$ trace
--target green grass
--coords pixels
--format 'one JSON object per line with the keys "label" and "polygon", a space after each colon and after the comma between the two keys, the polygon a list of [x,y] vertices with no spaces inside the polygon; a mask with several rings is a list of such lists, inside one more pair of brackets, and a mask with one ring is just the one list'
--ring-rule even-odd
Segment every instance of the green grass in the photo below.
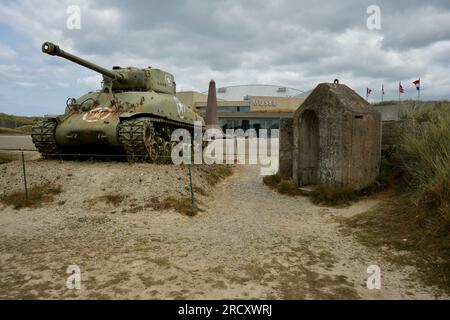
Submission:
{"label": "green grass", "polygon": [[420,105],[416,108],[412,108],[400,110],[399,115],[399,119],[410,119],[415,120],[419,122],[424,122],[439,123],[442,116],[450,114],[450,102],[445,101],[441,101],[433,104],[427,103],[429,104]]}
{"label": "green grass", "polygon": [[363,242],[377,247],[386,246],[404,250],[410,253],[411,259],[402,258],[397,259],[397,263],[414,265],[419,269],[421,278],[429,285],[436,285],[450,295],[450,103],[441,101],[433,106],[409,111],[402,116],[407,119],[412,119],[422,123],[416,131],[406,134],[395,148],[384,151],[384,170],[382,170],[382,180],[394,185],[396,194],[372,211],[356,217],[351,220],[349,224]]}
{"label": "green grass", "polygon": [[380,102],[372,103],[372,105],[377,106],[394,105],[413,105],[417,102],[414,100],[404,100],[400,101],[396,100],[387,100]]}
{"label": "green grass", "polygon": [[[420,127],[416,132],[405,136],[398,149],[398,153],[404,173],[404,181],[417,209],[422,212],[433,212],[442,217],[444,226],[450,224],[450,104],[438,104],[435,109],[428,110],[426,116],[427,124]],[[423,118],[424,116],[421,112],[418,116]]]}
{"label": "green grass", "polygon": [[28,125],[32,125],[38,121],[38,120],[42,118],[39,117],[31,116],[32,117],[26,116],[21,116],[9,115],[4,113],[0,113],[0,120],[12,121],[16,123],[17,127],[19,127]]}

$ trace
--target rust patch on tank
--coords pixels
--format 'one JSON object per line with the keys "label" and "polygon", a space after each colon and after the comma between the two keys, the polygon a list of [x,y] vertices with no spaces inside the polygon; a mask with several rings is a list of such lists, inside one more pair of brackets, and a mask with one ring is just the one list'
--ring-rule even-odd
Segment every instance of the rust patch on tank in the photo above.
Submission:
{"label": "rust patch on tank", "polygon": [[100,107],[101,108],[96,108],[91,110],[87,112],[83,115],[82,119],[87,122],[94,122],[102,120],[106,120],[107,118],[111,116],[112,112],[113,112],[111,108],[107,107],[106,108]]}

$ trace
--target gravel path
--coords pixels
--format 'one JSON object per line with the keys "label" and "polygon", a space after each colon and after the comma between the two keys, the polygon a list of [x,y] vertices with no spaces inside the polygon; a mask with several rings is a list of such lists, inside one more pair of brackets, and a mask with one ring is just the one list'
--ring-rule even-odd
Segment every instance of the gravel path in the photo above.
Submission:
{"label": "gravel path", "polygon": [[[434,298],[432,288],[424,288],[414,277],[414,269],[393,267],[383,259],[383,255],[400,253],[376,252],[361,245],[341,232],[339,219],[364,212],[378,203],[376,199],[361,201],[349,208],[335,209],[314,206],[306,197],[291,197],[279,195],[262,184],[262,179],[257,166],[237,166],[233,176],[213,188],[208,186],[200,170],[194,169],[194,183],[210,193],[204,196],[198,195],[203,211],[195,217],[187,217],[173,211],[155,211],[139,206],[149,200],[149,189],[160,197],[168,194],[187,195],[184,180],[186,173],[183,168],[142,165],[83,163],[60,163],[53,161],[35,161],[29,164],[29,172],[35,172],[36,176],[29,179],[33,182],[43,178],[64,180],[64,192],[58,196],[55,203],[42,208],[15,210],[3,207],[0,219],[0,298],[103,298],[172,299],[176,298],[197,299],[264,299],[268,298],[285,299],[380,299]],[[0,165],[1,187],[14,189],[20,187],[20,175],[14,176],[14,163]],[[77,264],[81,270],[81,290],[69,290],[65,287],[67,266]],[[366,289],[367,267],[373,264],[381,267],[382,290]],[[94,200],[109,189],[123,192],[127,197],[123,203],[112,205]]]}

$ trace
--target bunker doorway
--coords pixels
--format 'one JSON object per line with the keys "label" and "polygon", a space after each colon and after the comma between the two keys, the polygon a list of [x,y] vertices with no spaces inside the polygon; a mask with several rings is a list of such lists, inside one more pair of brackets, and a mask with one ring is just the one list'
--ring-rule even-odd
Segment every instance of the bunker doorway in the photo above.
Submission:
{"label": "bunker doorway", "polygon": [[318,173],[319,151],[319,120],[316,114],[313,110],[305,110],[301,116],[299,142],[299,161],[299,186],[314,185],[318,184]]}

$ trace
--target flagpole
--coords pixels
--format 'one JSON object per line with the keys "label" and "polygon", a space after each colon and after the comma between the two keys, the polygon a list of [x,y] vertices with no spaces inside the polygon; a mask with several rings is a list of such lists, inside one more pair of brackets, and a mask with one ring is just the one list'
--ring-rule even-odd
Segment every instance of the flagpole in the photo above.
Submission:
{"label": "flagpole", "polygon": [[384,84],[382,84],[381,98],[381,102],[383,102],[384,96]]}
{"label": "flagpole", "polygon": [[419,78],[419,82],[418,97],[418,104],[420,100],[420,93],[421,87],[420,76]]}
{"label": "flagpole", "polygon": [[400,104],[400,90],[401,82],[399,82],[398,91],[398,100]]}

